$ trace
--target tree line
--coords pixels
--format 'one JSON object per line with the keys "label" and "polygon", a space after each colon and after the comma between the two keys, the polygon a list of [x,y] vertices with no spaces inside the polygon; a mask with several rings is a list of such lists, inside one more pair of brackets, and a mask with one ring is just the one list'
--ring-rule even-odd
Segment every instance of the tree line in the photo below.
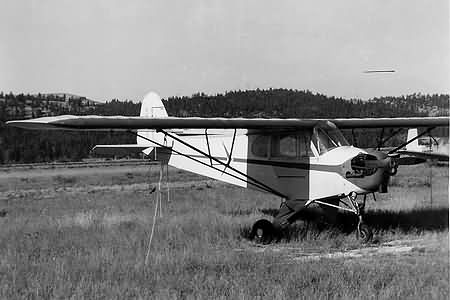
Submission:
{"label": "tree line", "polygon": [[[273,89],[261,90],[257,89],[246,91],[233,91],[222,94],[208,95],[202,93],[181,97],[170,97],[163,102],[170,116],[186,117],[191,116],[209,117],[286,118],[308,118],[395,117],[429,116],[448,115],[449,105],[449,95],[441,94],[426,95],[419,94],[397,97],[382,97],[365,101],[358,99],[346,99],[328,96],[307,91],[284,89]],[[118,144],[135,143],[135,136],[121,132],[80,132],[58,131],[32,131],[6,127],[4,123],[9,120],[64,114],[84,115],[89,114],[138,116],[140,109],[140,103],[114,99],[105,103],[97,103],[83,97],[38,94],[34,95],[14,94],[0,92],[0,163],[16,163],[66,161],[76,161],[88,157],[91,148],[97,144]],[[380,138],[380,130],[357,130],[353,132],[344,132],[349,141],[364,147],[375,146]],[[405,134],[390,140],[389,144],[398,144]],[[445,130],[443,134],[449,134]]]}

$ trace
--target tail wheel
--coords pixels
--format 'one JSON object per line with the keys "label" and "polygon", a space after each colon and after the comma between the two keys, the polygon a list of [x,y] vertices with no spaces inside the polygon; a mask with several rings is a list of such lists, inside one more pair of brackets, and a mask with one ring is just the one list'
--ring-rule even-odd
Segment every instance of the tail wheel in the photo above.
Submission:
{"label": "tail wheel", "polygon": [[268,244],[273,240],[275,231],[273,224],[269,221],[265,219],[261,219],[254,223],[251,233],[250,238],[254,240],[256,243],[261,244]]}
{"label": "tail wheel", "polygon": [[363,223],[361,224],[359,224],[357,230],[357,238],[361,240],[364,243],[369,243],[371,242],[373,237],[373,233],[370,227]]}

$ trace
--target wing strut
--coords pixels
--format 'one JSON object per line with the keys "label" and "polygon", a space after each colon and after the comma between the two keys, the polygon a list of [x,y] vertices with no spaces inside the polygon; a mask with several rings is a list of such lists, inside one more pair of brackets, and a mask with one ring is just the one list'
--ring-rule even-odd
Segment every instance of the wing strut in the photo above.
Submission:
{"label": "wing strut", "polygon": [[[227,162],[225,166],[224,171],[228,168],[232,160],[232,156],[235,142],[237,130],[235,128],[234,131],[231,147],[231,149],[229,153],[224,143],[223,146],[227,156]],[[208,154],[207,158],[208,157],[210,161],[210,165],[212,166],[213,165],[212,156],[210,148],[210,146],[208,134],[208,129],[205,129],[205,137],[207,146]]]}
{"label": "wing strut", "polygon": [[377,148],[379,151],[382,146],[382,141],[384,134],[384,126],[381,131],[380,135],[378,139],[378,143]]}
{"label": "wing strut", "polygon": [[227,158],[227,162],[225,166],[224,171],[230,166],[232,160],[232,156],[235,142],[236,134],[237,130],[235,129],[234,128],[234,133],[230,151],[229,153],[224,143],[223,144],[224,149],[226,153],[228,160]]}
{"label": "wing strut", "polygon": [[399,128],[399,129],[392,132],[391,130],[391,135],[381,141],[381,147],[384,147],[385,143],[395,136],[403,130],[405,128]]}
{"label": "wing strut", "polygon": [[[209,155],[203,151],[199,149],[196,148],[175,136],[166,131],[162,129],[157,130],[163,133],[168,136],[184,145],[201,154],[206,157],[208,157],[214,161],[225,167],[226,170],[227,167],[231,170],[246,178],[247,178],[254,182],[252,184],[259,187],[259,188],[264,187],[264,191],[265,190],[286,199],[287,197],[283,194],[269,186],[246,174],[240,171],[235,168],[230,166],[211,155]],[[246,183],[250,183],[252,182],[241,179],[242,180],[248,182]],[[220,170],[221,172],[225,172],[225,170]],[[226,173],[224,174],[231,175],[230,173]],[[218,170],[217,168],[214,169]]]}
{"label": "wing strut", "polygon": [[207,134],[208,129],[205,129],[205,137],[207,145],[207,146],[210,162],[211,167],[213,164],[211,157],[211,153],[210,146],[209,142],[208,133]]}

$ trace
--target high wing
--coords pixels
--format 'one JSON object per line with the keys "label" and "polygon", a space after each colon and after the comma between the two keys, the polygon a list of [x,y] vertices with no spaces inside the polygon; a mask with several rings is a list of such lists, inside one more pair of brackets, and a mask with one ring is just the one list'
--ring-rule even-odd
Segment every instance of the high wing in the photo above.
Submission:
{"label": "high wing", "polygon": [[125,130],[148,129],[195,128],[214,129],[235,129],[239,128],[246,129],[288,129],[311,128],[322,122],[330,121],[341,129],[364,128],[401,127],[407,128],[422,127],[449,126],[449,117],[423,117],[401,118],[360,118],[338,119],[272,119],[250,118],[188,118],[170,117],[160,118],[138,117],[112,116],[83,116],[63,115],[61,116],[36,118],[27,120],[9,121],[6,125],[28,129],[90,130]]}

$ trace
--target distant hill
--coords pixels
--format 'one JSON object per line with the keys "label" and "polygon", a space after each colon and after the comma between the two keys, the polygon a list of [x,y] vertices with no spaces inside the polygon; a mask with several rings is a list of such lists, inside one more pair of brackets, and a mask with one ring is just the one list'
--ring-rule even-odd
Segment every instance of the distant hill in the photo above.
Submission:
{"label": "distant hill", "polygon": [[97,101],[90,99],[86,98],[86,97],[73,94],[69,93],[46,93],[42,95],[49,96],[53,96],[60,99],[73,100],[81,100],[83,101],[83,105],[99,105],[103,104],[103,102]]}
{"label": "distant hill", "polygon": [[0,92],[0,120],[4,121],[16,119],[25,119],[62,114],[71,112],[72,113],[82,114],[92,112],[97,105],[103,105],[100,102],[89,99],[85,97],[72,94],[60,93],[37,94],[33,95],[27,94],[19,94],[15,95],[11,93],[7,94]]}

